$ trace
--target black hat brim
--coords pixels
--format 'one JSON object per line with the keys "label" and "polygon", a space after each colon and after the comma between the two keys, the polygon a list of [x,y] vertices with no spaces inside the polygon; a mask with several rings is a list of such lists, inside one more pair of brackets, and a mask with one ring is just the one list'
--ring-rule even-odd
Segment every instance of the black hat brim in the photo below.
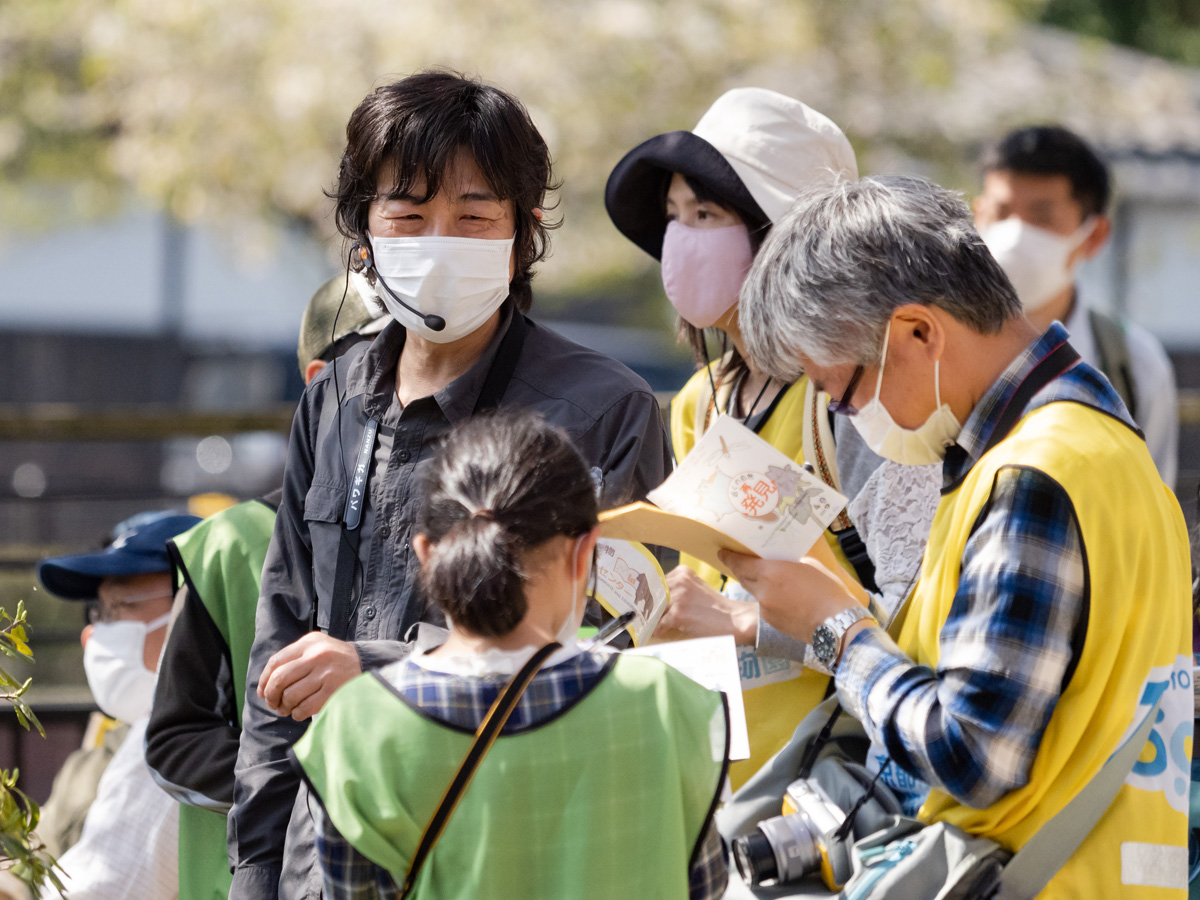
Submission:
{"label": "black hat brim", "polygon": [[660,260],[667,221],[664,201],[666,184],[672,173],[679,172],[699,180],[717,196],[735,208],[752,229],[767,225],[770,221],[724,156],[706,140],[688,131],[676,131],[651,138],[629,152],[614,168],[607,182],[605,193],[606,210],[617,229],[635,244],[656,259]]}

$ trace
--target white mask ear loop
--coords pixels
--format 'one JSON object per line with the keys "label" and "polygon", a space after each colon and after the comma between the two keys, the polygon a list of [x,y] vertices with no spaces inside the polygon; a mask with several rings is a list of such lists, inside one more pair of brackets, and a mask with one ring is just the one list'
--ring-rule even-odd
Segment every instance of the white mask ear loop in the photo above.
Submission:
{"label": "white mask ear loop", "polygon": [[152,620],[146,624],[146,630],[147,634],[151,633],[166,626],[169,622],[172,614],[168,612]]}
{"label": "white mask ear loop", "polygon": [[[578,555],[581,548],[583,539],[588,535],[586,533],[579,536],[575,543],[572,555],[571,604],[567,617],[560,627],[557,637],[558,642],[566,646],[568,641],[573,642],[578,629],[578,625],[572,628],[572,622],[576,617],[576,608],[578,604],[577,590],[578,582],[577,571]],[[586,610],[586,597],[584,602]]]}
{"label": "white mask ear loop", "polygon": [[888,348],[888,343],[890,335],[890,326],[891,322],[890,318],[885,330],[882,355],[880,361],[875,391],[875,399],[878,399],[881,386]]}
{"label": "white mask ear loop", "polygon": [[1087,217],[1081,224],[1075,234],[1076,240],[1072,249],[1072,252],[1080,247],[1085,242],[1089,239],[1094,232],[1099,216],[1094,214]]}

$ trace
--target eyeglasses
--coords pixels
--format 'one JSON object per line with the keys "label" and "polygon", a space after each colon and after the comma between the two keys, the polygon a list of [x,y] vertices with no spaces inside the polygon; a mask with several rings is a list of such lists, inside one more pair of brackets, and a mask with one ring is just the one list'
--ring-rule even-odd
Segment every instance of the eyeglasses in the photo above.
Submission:
{"label": "eyeglasses", "polygon": [[853,373],[844,393],[840,400],[831,400],[828,405],[829,412],[846,416],[855,416],[858,411],[850,402],[864,371],[864,365],[858,365]]}
{"label": "eyeglasses", "polygon": [[171,592],[157,589],[137,591],[112,588],[104,600],[98,599],[85,602],[85,616],[89,625],[141,618],[138,605],[146,601],[169,600],[173,597]]}
{"label": "eyeglasses", "polygon": [[90,601],[85,604],[85,615],[87,624],[91,625],[116,621],[121,618],[117,610],[110,606],[106,606],[98,601]]}

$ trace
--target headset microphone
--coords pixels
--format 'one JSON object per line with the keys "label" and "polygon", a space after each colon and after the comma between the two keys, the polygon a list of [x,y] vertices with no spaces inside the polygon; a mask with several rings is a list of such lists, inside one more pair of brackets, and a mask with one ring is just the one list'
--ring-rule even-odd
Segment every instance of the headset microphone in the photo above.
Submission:
{"label": "headset microphone", "polygon": [[353,245],[351,253],[356,253],[362,262],[364,271],[370,271],[374,270],[377,283],[385,290],[388,295],[400,305],[422,319],[426,327],[432,331],[439,332],[445,329],[446,323],[444,318],[435,314],[426,314],[417,309],[393,292],[377,269],[375,269],[371,253],[367,246],[357,242]]}

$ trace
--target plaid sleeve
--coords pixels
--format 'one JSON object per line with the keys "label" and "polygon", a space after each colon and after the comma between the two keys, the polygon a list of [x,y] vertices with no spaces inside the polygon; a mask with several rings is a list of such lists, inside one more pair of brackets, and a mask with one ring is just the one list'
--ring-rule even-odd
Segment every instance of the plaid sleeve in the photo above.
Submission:
{"label": "plaid sleeve", "polygon": [[361,854],[339,833],[326,816],[323,806],[318,803],[312,805],[316,829],[316,848],[323,875],[323,900],[397,900],[399,892],[394,880],[388,872]]}
{"label": "plaid sleeve", "polygon": [[714,821],[710,820],[705,837],[689,872],[689,900],[719,900],[724,894],[728,885],[728,872],[725,848]]}
{"label": "plaid sleeve", "polygon": [[886,747],[894,762],[910,774],[943,789],[968,806],[984,807],[1026,782],[1046,726],[1061,692],[1063,679],[1072,657],[1072,638],[1079,623],[1086,621],[1087,589],[1085,558],[1079,526],[1066,490],[1043,472],[1014,466],[997,474],[992,496],[963,552],[958,588],[940,634],[938,670],[915,664],[878,628],[861,631],[844,651],[835,680],[844,706],[863,722],[872,738]]}

